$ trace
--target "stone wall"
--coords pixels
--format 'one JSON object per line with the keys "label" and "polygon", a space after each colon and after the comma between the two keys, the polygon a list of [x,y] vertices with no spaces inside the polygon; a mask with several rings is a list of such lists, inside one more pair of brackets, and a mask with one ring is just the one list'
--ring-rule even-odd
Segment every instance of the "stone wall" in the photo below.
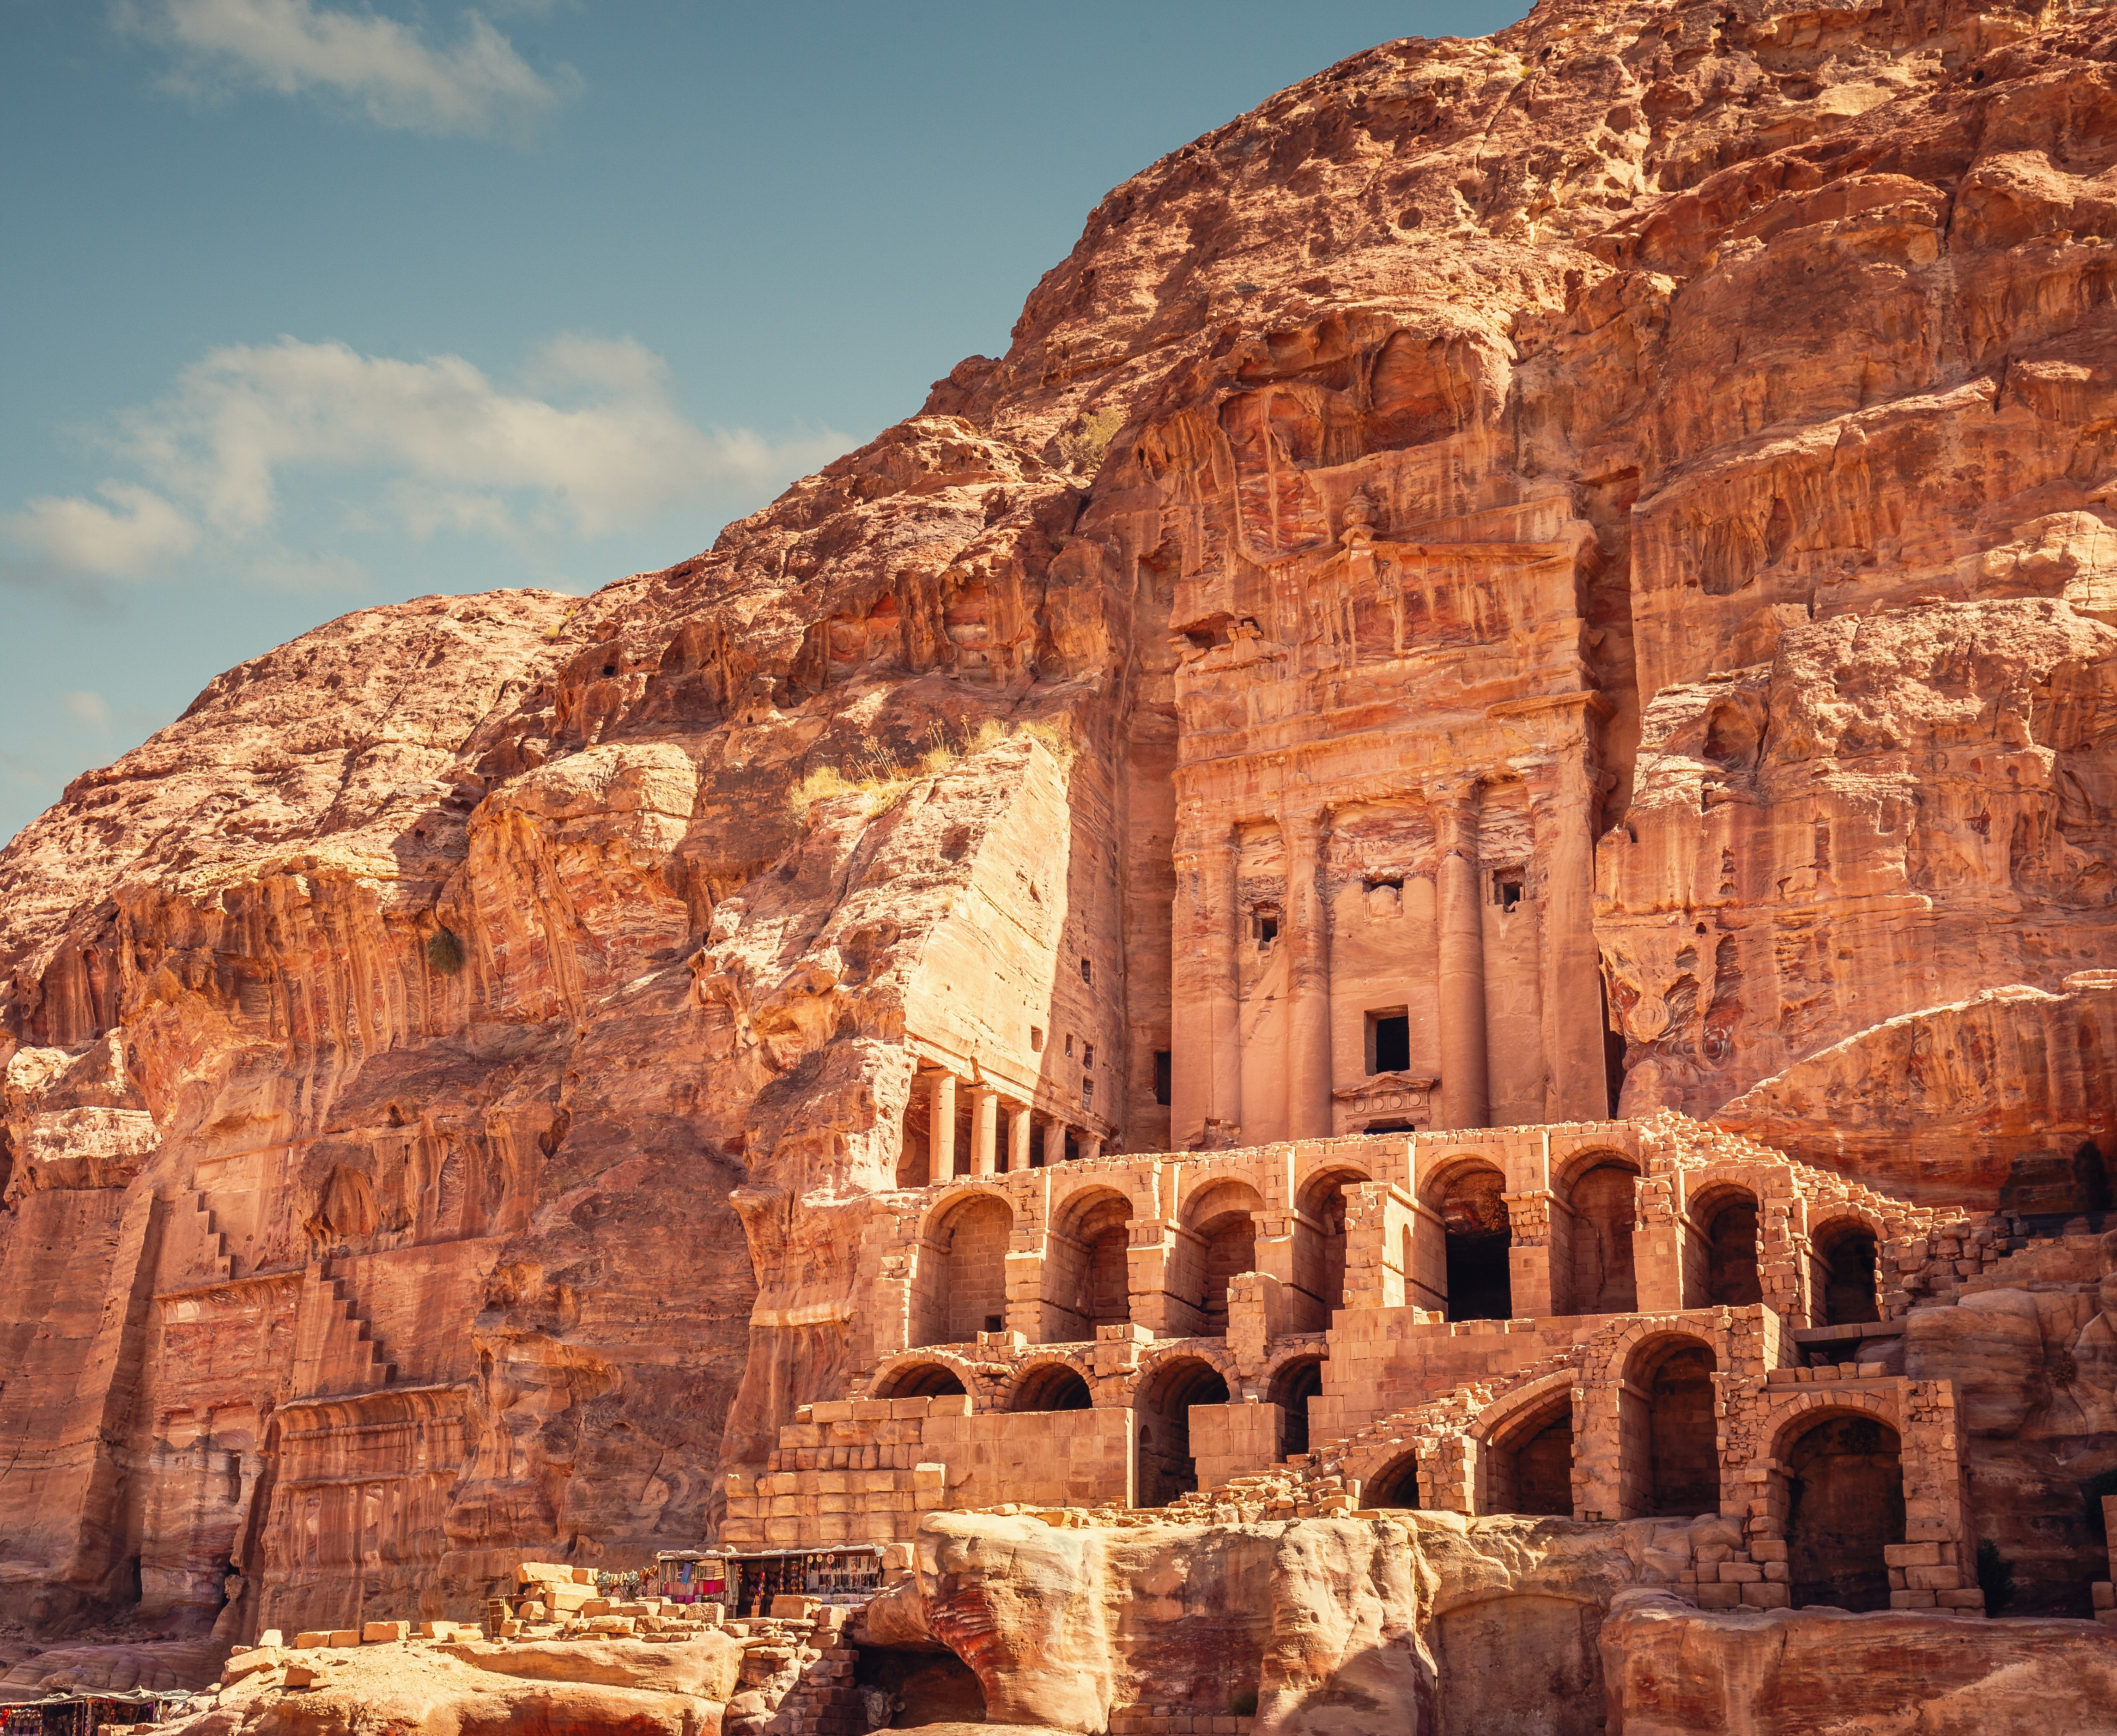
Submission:
{"label": "stone wall", "polygon": [[780,1443],[763,1473],[730,1473],[722,1540],[732,1547],[805,1547],[832,1543],[908,1541],[923,1513],[1016,1503],[1054,1507],[1132,1503],[1134,1484],[1132,1412],[1104,1409],[1022,1415],[972,1414],[966,1397],[828,1401],[809,1406],[780,1433]]}

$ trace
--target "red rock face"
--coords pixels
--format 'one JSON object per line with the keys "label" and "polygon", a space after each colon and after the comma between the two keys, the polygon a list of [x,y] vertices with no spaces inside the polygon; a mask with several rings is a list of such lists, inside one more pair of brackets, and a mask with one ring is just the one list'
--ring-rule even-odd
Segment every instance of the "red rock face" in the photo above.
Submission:
{"label": "red rock face", "polygon": [[1308,79],[1117,188],[1029,300],[1007,356],[962,362],[915,416],[723,533],[710,552],[577,600],[519,592],[363,612],[228,673],[145,747],[77,783],[0,858],[8,1217],[0,1232],[0,1588],[21,1614],[118,1605],[222,1632],[473,1610],[488,1579],[525,1554],[630,1564],[713,1524],[722,1465],[760,1462],[796,1404],[842,1396],[871,1337],[853,1310],[881,1195],[958,1150],[1142,1151],[1358,1130],[1723,1110],[1760,1137],[1900,1195],[1989,1205],[2111,1131],[2110,1032],[2087,978],[2110,958],[2117,623],[2117,95],[2109,19],[1910,0],[1825,15],[1734,3],[1543,9],[1490,42],[1391,43]]}

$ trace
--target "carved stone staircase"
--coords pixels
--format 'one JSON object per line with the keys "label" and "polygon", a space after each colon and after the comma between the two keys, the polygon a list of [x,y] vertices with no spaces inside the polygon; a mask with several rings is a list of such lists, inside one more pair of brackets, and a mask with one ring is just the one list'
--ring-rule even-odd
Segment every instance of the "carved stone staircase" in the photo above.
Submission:
{"label": "carved stone staircase", "polygon": [[295,1361],[297,1392],[302,1397],[371,1390],[394,1383],[399,1371],[362,1309],[351,1281],[334,1269],[335,1263],[327,1257],[310,1268],[304,1282]]}

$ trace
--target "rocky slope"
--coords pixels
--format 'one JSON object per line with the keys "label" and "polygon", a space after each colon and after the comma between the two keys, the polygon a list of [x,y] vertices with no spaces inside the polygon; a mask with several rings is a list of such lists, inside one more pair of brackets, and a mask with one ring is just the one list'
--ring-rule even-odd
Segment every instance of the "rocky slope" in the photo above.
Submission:
{"label": "rocky slope", "polygon": [[[1104,961],[1119,1129],[1136,1149],[1158,1138],[1148,1055],[1167,1023],[1167,785],[1180,658],[1246,624],[1212,597],[1262,583],[1237,542],[1329,533],[1316,473],[1409,451],[1426,482],[1377,502],[1382,533],[1414,543],[1423,516],[1555,501],[1586,526],[1579,660],[1603,699],[1596,934],[1621,1050],[1621,1106],[1721,1110],[1792,1149],[1911,1195],[1989,1202],[2018,1168],[2110,1133],[2110,1033],[2067,999],[2066,976],[2108,963],[2117,865],[2117,16],[1933,0],[1824,8],[1657,3],[1542,7],[1489,41],[1393,42],[1308,79],[1115,189],[1029,300],[1006,356],[962,362],[916,415],[724,533],[709,553],[577,600],[517,592],[363,612],[228,673],[143,749],[77,783],[0,858],[7,1219],[0,1229],[0,1600],[39,1622],[136,1602],[179,1628],[338,1626],[413,1601],[454,1612],[524,1554],[630,1562],[712,1523],[719,1461],[754,1459],[795,1404],[841,1391],[865,1201],[897,1175],[920,1020],[967,1020],[972,967],[1057,1000],[1075,953]],[[989,910],[1020,880],[1018,940],[994,959]]]}

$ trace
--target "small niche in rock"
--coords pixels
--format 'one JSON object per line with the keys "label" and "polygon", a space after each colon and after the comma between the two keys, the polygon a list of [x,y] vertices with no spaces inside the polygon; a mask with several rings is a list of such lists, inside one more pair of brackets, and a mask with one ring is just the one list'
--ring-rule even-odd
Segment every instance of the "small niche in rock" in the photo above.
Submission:
{"label": "small niche in rock", "polygon": [[978,1724],[986,1720],[986,1702],[976,1676],[961,1659],[946,1650],[867,1646],[862,1646],[855,1669],[855,1684],[865,1701],[872,1694],[887,1696],[892,1715],[872,1727],[903,1729],[945,1724]]}

